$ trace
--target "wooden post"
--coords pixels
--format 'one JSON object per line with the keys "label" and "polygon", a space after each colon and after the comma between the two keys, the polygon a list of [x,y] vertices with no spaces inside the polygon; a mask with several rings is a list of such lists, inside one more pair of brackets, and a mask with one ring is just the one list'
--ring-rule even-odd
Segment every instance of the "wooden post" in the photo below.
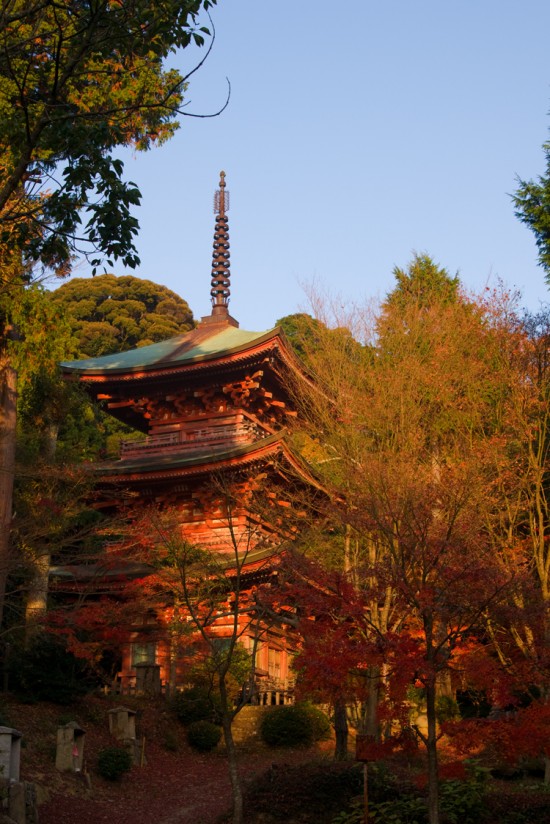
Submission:
{"label": "wooden post", "polygon": [[356,737],[356,761],[363,761],[363,788],[364,810],[364,824],[368,824],[369,816],[368,789],[368,762],[373,760],[373,754],[371,748],[375,741],[375,736],[371,735],[359,734]]}
{"label": "wooden post", "polygon": [[142,739],[141,750],[140,761],[140,765],[142,768],[145,764],[145,736],[143,736]]}

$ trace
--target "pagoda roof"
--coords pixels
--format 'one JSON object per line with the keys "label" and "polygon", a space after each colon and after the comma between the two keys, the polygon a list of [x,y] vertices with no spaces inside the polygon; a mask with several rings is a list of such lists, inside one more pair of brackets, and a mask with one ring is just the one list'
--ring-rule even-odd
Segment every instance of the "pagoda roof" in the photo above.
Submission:
{"label": "pagoda roof", "polygon": [[194,472],[200,472],[202,466],[207,471],[211,471],[210,464],[245,456],[259,451],[265,448],[280,448],[283,443],[283,436],[281,432],[251,443],[228,448],[227,446],[207,447],[203,450],[184,451],[176,450],[160,455],[146,455],[97,464],[94,468],[103,475],[124,475],[135,472],[157,472],[165,469],[192,468]]}
{"label": "pagoda roof", "polygon": [[283,459],[288,468],[292,468],[293,474],[307,480],[313,486],[321,488],[302,461],[286,444],[284,432],[279,432],[249,444],[236,446],[229,449],[225,446],[187,453],[183,451],[176,451],[160,455],[150,455],[94,464],[91,468],[105,480],[109,479],[118,481],[159,480],[169,478],[209,474],[230,466],[241,468],[246,465],[278,456]]}
{"label": "pagoda roof", "polygon": [[228,323],[203,323],[190,331],[161,342],[119,353],[81,360],[65,361],[60,364],[66,375],[74,375],[84,380],[102,376],[106,378],[135,373],[150,373],[181,367],[206,364],[227,357],[243,354],[250,350],[281,337],[281,329],[277,327],[267,331],[259,332],[242,330]]}

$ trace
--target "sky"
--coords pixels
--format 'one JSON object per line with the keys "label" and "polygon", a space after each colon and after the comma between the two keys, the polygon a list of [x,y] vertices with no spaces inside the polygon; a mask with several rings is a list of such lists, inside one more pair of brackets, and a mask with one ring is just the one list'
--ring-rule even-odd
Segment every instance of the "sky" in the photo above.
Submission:
{"label": "sky", "polygon": [[[245,330],[270,329],[281,316],[306,309],[308,283],[338,296],[342,303],[382,298],[394,285],[393,268],[407,266],[414,252],[426,253],[453,275],[458,273],[466,289],[479,291],[501,281],[522,291],[522,304],[535,311],[549,296],[532,233],[515,217],[511,197],[519,178],[530,179],[546,172],[542,144],[549,139],[550,79],[550,2],[541,0],[350,0],[345,3],[311,0],[219,0],[212,13],[217,37],[207,63],[190,79],[186,112],[212,114],[224,104],[230,79],[231,97],[225,112],[214,118],[185,118],[172,141],[148,153],[124,153],[126,175],[140,186],[144,200],[137,213],[141,228],[137,242],[142,264],[134,273],[115,265],[115,274],[135,274],[171,288],[188,301],[196,318],[208,314],[214,221],[212,202],[222,168],[230,191],[231,293],[230,312]],[[174,62],[185,73],[202,57],[200,50],[186,49]],[[75,275],[89,274],[83,264]]]}

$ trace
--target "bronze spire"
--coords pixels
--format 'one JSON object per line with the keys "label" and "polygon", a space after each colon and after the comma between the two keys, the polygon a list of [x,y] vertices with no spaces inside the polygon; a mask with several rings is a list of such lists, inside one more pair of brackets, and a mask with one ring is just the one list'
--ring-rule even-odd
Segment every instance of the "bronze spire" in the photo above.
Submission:
{"label": "bronze spire", "polygon": [[221,170],[219,187],[214,196],[214,211],[216,215],[216,220],[214,236],[211,289],[212,315],[227,315],[230,295],[230,262],[228,222],[226,212],[229,208],[229,193],[226,189],[225,172]]}
{"label": "bronze spire", "polygon": [[225,172],[221,170],[219,188],[214,195],[214,212],[216,216],[214,236],[211,287],[210,291],[212,307],[211,314],[201,318],[200,325],[230,325],[239,328],[239,323],[230,315],[228,309],[230,294],[230,264],[228,220],[226,213],[229,208],[229,193],[226,189]]}

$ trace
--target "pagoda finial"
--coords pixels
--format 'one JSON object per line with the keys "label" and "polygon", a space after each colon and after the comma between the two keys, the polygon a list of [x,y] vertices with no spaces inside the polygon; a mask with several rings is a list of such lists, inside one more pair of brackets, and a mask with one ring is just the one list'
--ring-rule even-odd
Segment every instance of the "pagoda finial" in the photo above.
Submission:
{"label": "pagoda finial", "polygon": [[227,315],[230,295],[230,262],[228,220],[226,213],[229,208],[229,193],[226,189],[225,172],[221,170],[219,187],[214,196],[214,211],[216,218],[214,237],[211,289],[212,315]]}

